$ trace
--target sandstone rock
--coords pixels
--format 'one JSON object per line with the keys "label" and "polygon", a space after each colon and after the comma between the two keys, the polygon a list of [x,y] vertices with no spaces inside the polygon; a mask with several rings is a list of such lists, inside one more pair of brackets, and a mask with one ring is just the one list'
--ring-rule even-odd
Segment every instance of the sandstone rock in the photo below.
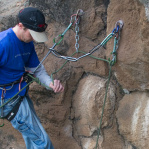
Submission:
{"label": "sandstone rock", "polygon": [[147,149],[149,145],[148,134],[149,136],[148,124],[149,126],[149,93],[147,92],[135,92],[128,95],[125,95],[121,101],[120,102],[119,108],[116,114],[117,116],[119,127],[120,134],[129,142],[139,149]]}
{"label": "sandstone rock", "polygon": [[[85,147],[88,141],[91,142],[88,144],[93,144],[88,146],[88,149],[92,149],[94,143],[94,146],[96,141],[97,140],[90,138],[92,139],[85,139],[85,137],[90,137],[94,135],[94,133],[98,131],[99,124],[102,112],[103,103],[104,101],[105,91],[106,85],[105,87],[106,80],[96,76],[89,75],[81,80],[79,83],[78,87],[73,99],[74,120],[75,121],[74,125],[75,129],[75,137],[76,135],[79,141],[80,139],[78,138],[84,138],[82,143],[85,145],[84,148],[87,148]],[[115,87],[111,85],[110,84],[109,93],[108,91],[107,101],[105,106],[104,115],[102,123],[102,128],[105,127],[109,126],[112,119],[109,119],[111,118],[114,111],[115,100],[115,96],[114,91],[115,93]],[[99,143],[102,144],[102,142]]]}
{"label": "sandstone rock", "polygon": [[[148,22],[147,18],[145,14],[145,9],[143,4],[138,1],[130,0],[124,0],[126,1],[118,0],[112,0],[108,8],[107,30],[107,33],[109,33],[113,30],[115,22],[119,20],[119,19],[123,20],[124,24],[124,26],[121,34],[120,43],[117,54],[117,63],[114,68],[116,77],[123,88],[125,88],[131,91],[136,90],[143,90],[148,89],[149,76],[148,73],[149,69],[148,60],[148,52],[149,54],[148,47],[149,43],[148,45],[149,40],[147,34],[148,36],[148,31],[147,26],[149,25]],[[108,44],[107,57],[110,57],[110,52],[112,46],[113,48],[113,41],[109,41]]]}

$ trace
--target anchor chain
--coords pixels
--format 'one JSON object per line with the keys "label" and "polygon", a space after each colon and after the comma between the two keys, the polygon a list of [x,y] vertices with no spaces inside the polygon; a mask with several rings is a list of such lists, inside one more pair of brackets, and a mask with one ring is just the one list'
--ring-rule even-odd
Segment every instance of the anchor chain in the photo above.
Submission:
{"label": "anchor chain", "polygon": [[75,37],[76,41],[75,45],[76,51],[77,53],[79,49],[79,42],[78,44],[79,38],[79,33],[78,35],[79,31],[79,25],[78,27],[79,22],[77,20],[76,23],[75,30],[76,34]]}
{"label": "anchor chain", "polygon": [[76,36],[75,34],[76,43],[75,44],[76,52],[78,52],[79,48],[79,42],[78,44],[79,40],[79,28],[80,16],[84,15],[83,14],[83,10],[79,9],[77,12],[76,16],[75,17],[75,23],[76,21],[75,26],[76,24],[75,28]]}

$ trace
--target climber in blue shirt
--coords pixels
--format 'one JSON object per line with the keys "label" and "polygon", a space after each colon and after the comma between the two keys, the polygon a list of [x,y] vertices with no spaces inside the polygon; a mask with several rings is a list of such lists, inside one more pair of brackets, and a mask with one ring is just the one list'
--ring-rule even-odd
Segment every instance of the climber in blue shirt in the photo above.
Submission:
{"label": "climber in blue shirt", "polygon": [[[40,65],[36,71],[36,68],[40,63],[35,50],[33,41],[40,42],[44,42],[48,40],[45,31],[47,25],[45,22],[45,18],[42,12],[36,8],[31,7],[27,7],[19,11],[18,18],[18,24],[13,28],[11,28],[0,33],[0,90],[1,100],[0,105],[2,105],[19,92],[21,85],[21,88],[25,87],[27,83],[24,81],[19,82],[18,80],[20,80],[26,71],[33,72],[36,77],[44,84],[52,88],[55,93],[64,91],[64,87],[62,85],[59,80],[54,80],[54,84],[50,77],[47,73],[43,65]],[[20,132],[21,132],[25,142],[27,149],[54,149],[54,148],[47,133],[45,131],[40,122],[38,117],[36,115],[32,102],[27,93],[27,89],[24,89],[12,100],[7,104],[0,109],[0,114],[2,118],[5,118],[11,122],[12,126]]]}

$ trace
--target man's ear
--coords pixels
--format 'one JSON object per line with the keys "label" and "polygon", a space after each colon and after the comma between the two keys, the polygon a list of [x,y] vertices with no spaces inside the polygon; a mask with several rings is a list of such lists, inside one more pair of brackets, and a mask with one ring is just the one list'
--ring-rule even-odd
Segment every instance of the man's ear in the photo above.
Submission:
{"label": "man's ear", "polygon": [[18,23],[18,27],[22,29],[24,27],[22,23]]}

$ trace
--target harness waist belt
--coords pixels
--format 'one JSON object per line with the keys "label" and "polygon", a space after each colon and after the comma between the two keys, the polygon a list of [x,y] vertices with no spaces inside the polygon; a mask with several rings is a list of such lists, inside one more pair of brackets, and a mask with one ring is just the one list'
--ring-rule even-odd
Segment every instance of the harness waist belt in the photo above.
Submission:
{"label": "harness waist belt", "polygon": [[4,87],[11,86],[20,82],[20,78],[19,80],[15,81],[14,82],[2,85],[0,85],[0,87]]}
{"label": "harness waist belt", "polygon": [[[21,81],[24,81],[28,83],[33,80],[32,79],[32,78],[27,75],[28,73],[29,72],[25,72],[23,75],[23,80]],[[20,79],[10,83],[6,84],[0,85],[0,87],[4,87],[11,86],[15,84],[20,83],[21,79],[20,77]],[[32,75],[34,74],[29,74]]]}

